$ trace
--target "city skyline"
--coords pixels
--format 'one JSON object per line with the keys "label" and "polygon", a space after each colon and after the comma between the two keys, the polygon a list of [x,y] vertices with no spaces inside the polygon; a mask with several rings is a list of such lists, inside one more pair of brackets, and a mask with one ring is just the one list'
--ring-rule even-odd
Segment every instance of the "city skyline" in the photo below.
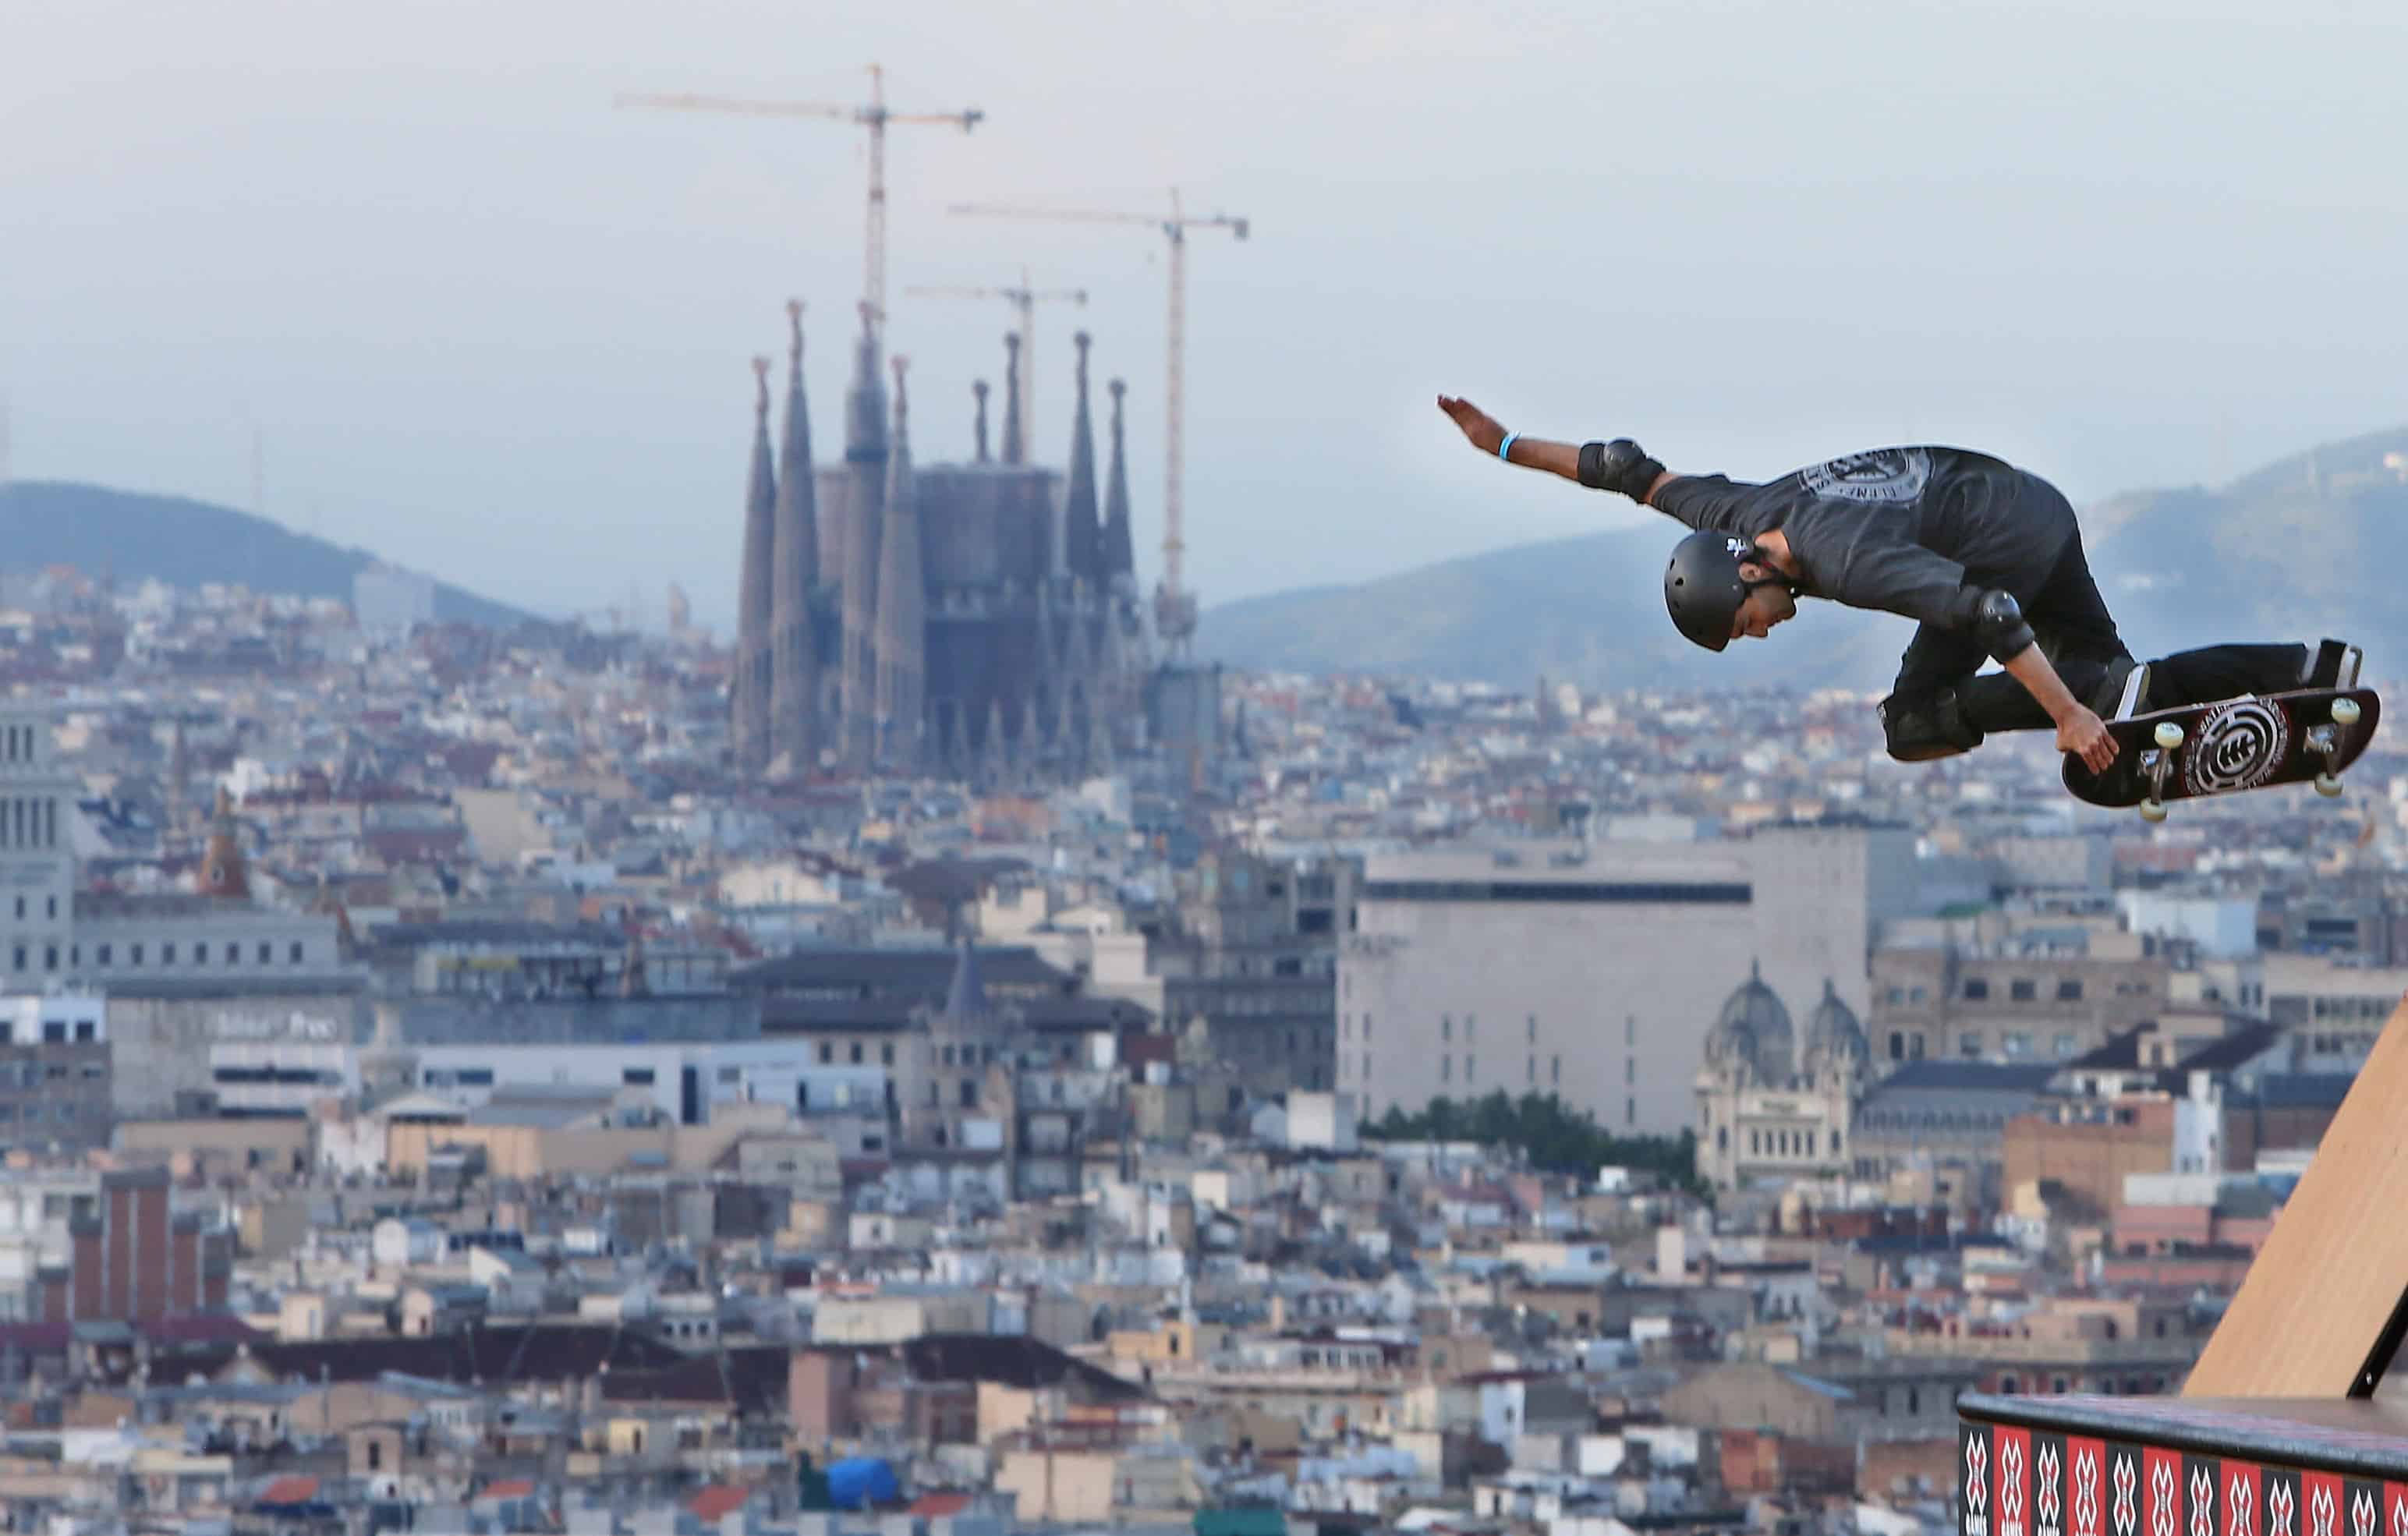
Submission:
{"label": "city skyline", "polygon": [[[2079,69],[2042,23],[1889,9],[1847,17],[1744,5],[1637,7],[1604,21],[1541,9],[1491,30],[1434,8],[1194,18],[1095,9],[1062,42],[1006,12],[801,18],[807,66],[747,65],[780,35],[768,10],[728,5],[678,26],[513,7],[468,31],[443,12],[293,19],[264,7],[206,21],[95,6],[31,18],[0,74],[18,154],[0,180],[17,280],[0,319],[17,471],[250,503],[256,438],[269,515],[465,584],[508,570],[509,596],[555,613],[613,600],[635,577],[678,579],[722,634],[731,628],[748,355],[773,348],[789,294],[827,321],[859,293],[862,163],[853,133],[613,110],[616,91],[681,89],[851,100],[882,61],[896,107],[982,108],[976,133],[895,136],[892,345],[920,366],[930,460],[968,456],[968,395],[1010,316],[900,296],[910,284],[1035,281],[1088,288],[1099,371],[1128,377],[1131,439],[1159,443],[1163,271],[1156,236],[948,219],[945,207],[979,196],[1055,207],[1224,207],[1254,221],[1254,240],[1197,252],[1190,282],[1190,538],[1195,583],[1207,604],[1282,587],[1351,579],[1631,515],[1571,495],[1494,481],[1428,418],[1427,395],[1455,389],[1538,430],[1637,433],[1670,463],[1757,475],[1876,440],[1955,438],[2029,461],[2084,500],[2132,486],[2216,480],[2263,457],[2408,416],[2383,364],[2395,323],[2363,297],[2398,263],[2408,230],[2358,196],[2372,165],[2333,147],[2386,141],[2401,109],[2377,66],[2400,23],[2324,6],[2265,23],[2237,6],[2171,29],[2145,5],[2083,16]],[[1040,315],[1039,458],[1063,452],[1068,325]],[[1156,453],[1131,464],[1142,576],[1151,582],[1162,499]]]}

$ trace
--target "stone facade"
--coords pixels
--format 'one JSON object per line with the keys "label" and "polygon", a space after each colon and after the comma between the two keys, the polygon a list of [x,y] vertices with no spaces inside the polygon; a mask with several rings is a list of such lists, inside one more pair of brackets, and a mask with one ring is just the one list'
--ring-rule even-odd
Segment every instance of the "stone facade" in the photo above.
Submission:
{"label": "stone facade", "polygon": [[[791,345],[785,429],[778,463],[771,467],[766,401],[757,400],[750,450],[737,670],[731,724],[739,761],[776,776],[805,774],[828,755],[853,769],[941,770],[992,783],[1054,779],[1097,771],[1135,740],[1147,639],[1133,567],[1117,391],[1106,507],[1100,515],[1083,343],[1081,347],[1073,439],[1068,473],[1025,463],[1015,418],[1008,415],[1001,461],[909,466],[900,385],[889,396],[876,323],[865,315],[847,395],[841,463],[812,465],[797,325]],[[890,547],[889,529],[902,529],[916,548]]]}
{"label": "stone facade", "polygon": [[1556,1094],[1612,1131],[1675,1134],[1690,1123],[1703,1037],[1731,988],[1757,966],[1766,983],[1787,997],[1818,997],[1827,983],[1861,1017],[1868,955],[1885,920],[1912,912],[1919,897],[1912,835],[1900,828],[1856,824],[1772,828],[1742,840],[1686,842],[1525,843],[1491,852],[1371,855],[1339,959],[1338,1090],[1356,1093],[1374,1119],[1394,1104],[1417,1112],[1433,1098],[1475,1098],[1491,1092]]}
{"label": "stone facade", "polygon": [[1758,975],[1753,974],[1732,996],[1705,1039],[1704,1062],[1696,1082],[1698,1177],[1719,1187],[1734,1187],[1761,1178],[1775,1181],[1842,1174],[1851,1169],[1855,1110],[1867,1085],[1871,1065],[1861,1024],[1828,981],[1801,1041],[1794,1041],[1787,1009]]}

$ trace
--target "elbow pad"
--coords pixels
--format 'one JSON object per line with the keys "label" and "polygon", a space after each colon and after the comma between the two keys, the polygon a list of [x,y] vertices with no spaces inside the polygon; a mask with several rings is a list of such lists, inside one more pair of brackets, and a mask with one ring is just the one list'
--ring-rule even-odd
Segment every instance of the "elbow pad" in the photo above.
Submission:
{"label": "elbow pad", "polygon": [[2013,595],[2003,590],[1967,587],[1959,591],[1953,604],[1959,627],[1969,629],[1991,657],[2003,665],[2034,644],[2035,637]]}
{"label": "elbow pad", "polygon": [[1633,440],[1623,438],[1608,443],[1590,441],[1581,448],[1578,462],[1578,482],[1589,488],[1619,493],[1643,504],[1656,481],[1665,470],[1660,462],[1647,455]]}

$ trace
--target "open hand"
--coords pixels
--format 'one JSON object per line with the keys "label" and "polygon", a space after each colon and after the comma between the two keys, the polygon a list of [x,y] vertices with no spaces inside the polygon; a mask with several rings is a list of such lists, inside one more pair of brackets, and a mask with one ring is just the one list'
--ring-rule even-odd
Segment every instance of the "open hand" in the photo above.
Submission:
{"label": "open hand", "polygon": [[1504,430],[1500,424],[1466,399],[1440,395],[1438,398],[1439,408],[1457,425],[1473,447],[1484,453],[1494,454],[1504,439]]}
{"label": "open hand", "polygon": [[2086,707],[2077,704],[2058,723],[2057,745],[2060,751],[2076,754],[2093,774],[2103,772],[2114,761],[2117,754],[2116,743],[2101,719]]}

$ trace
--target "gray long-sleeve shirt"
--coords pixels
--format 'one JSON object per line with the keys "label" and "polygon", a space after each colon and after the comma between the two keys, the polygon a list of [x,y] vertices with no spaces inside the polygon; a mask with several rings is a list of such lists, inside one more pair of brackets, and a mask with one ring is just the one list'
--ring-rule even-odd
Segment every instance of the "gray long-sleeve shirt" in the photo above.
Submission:
{"label": "gray long-sleeve shirt", "polygon": [[1734,482],[1723,475],[1675,478],[1656,495],[1652,505],[1696,529],[1729,533],[1751,540],[1774,528],[1782,530],[1800,568],[1800,592],[1860,608],[1890,611],[1943,627],[1958,626],[1952,601],[1964,585],[2008,590],[2028,607],[2077,529],[2069,505],[2045,482],[1995,458],[1957,448],[1921,446],[1875,450],[1827,461],[1766,483]]}

